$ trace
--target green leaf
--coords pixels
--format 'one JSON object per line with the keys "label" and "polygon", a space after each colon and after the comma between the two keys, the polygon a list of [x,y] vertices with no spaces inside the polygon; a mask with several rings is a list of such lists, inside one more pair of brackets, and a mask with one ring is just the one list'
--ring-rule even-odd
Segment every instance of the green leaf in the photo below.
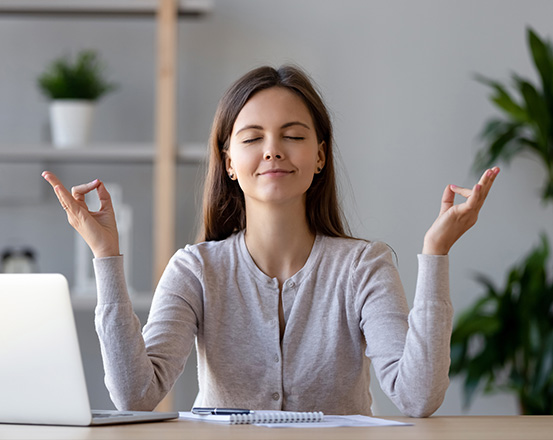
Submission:
{"label": "green leaf", "polygon": [[517,121],[526,122],[529,120],[525,109],[514,100],[503,85],[498,82],[477,74],[475,77],[480,82],[493,88],[495,92],[491,97],[492,101],[511,118]]}
{"label": "green leaf", "polygon": [[470,318],[465,320],[463,325],[459,325],[456,327],[455,334],[452,333],[452,340],[454,341],[463,340],[475,334],[480,334],[484,336],[492,335],[497,332],[501,325],[500,321],[494,316],[472,315]]}
{"label": "green leaf", "polygon": [[532,56],[532,58],[541,78],[543,86],[543,91],[546,97],[546,99],[551,105],[553,102],[553,57],[551,47],[548,43],[543,41],[531,28],[527,28],[527,35],[528,43]]}
{"label": "green leaf", "polygon": [[466,410],[471,404],[477,389],[480,382],[480,378],[474,375],[467,375],[464,382],[463,389],[464,398],[463,401],[463,408]]}
{"label": "green leaf", "polygon": [[459,343],[452,343],[451,347],[450,356],[451,360],[449,374],[450,376],[454,376],[459,374],[464,373],[470,361],[471,361],[467,355],[468,345],[468,339],[463,342]]}
{"label": "green leaf", "polygon": [[548,108],[544,98],[531,83],[524,79],[514,75],[514,79],[524,99],[526,107],[526,110],[531,120],[531,126],[535,128],[537,141],[543,154],[547,154],[548,146],[548,139],[550,127]]}
{"label": "green leaf", "polygon": [[542,191],[542,199],[545,203],[549,202],[553,202],[553,180],[549,180],[545,185]]}
{"label": "green leaf", "polygon": [[484,274],[479,273],[474,276],[475,281],[483,285],[486,289],[486,296],[489,297],[498,298],[499,296],[497,291],[498,289],[497,288],[491,279]]}
{"label": "green leaf", "polygon": [[551,386],[553,385],[553,331],[551,331],[548,336],[543,346],[536,371],[534,388],[536,392],[543,388],[548,384]]}
{"label": "green leaf", "polygon": [[490,142],[488,146],[482,149],[478,152],[473,166],[475,171],[479,173],[494,164],[500,159],[507,162],[524,148],[524,144],[518,142],[520,124],[516,123],[511,123],[505,122],[498,124],[493,120],[485,131],[486,135]]}
{"label": "green leaf", "polygon": [[540,155],[541,153],[541,149],[539,144],[533,140],[522,136],[518,138],[518,140],[522,146],[523,144],[531,149],[529,150],[533,150],[536,154]]}

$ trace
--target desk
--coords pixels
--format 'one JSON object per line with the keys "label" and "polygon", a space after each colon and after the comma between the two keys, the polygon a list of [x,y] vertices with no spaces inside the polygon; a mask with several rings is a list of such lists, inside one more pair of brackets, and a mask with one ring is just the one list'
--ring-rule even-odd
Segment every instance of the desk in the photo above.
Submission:
{"label": "desk", "polygon": [[412,423],[413,426],[356,428],[267,428],[248,425],[222,425],[210,423],[178,420],[156,423],[95,427],[94,428],[8,425],[0,425],[0,440],[79,440],[83,439],[100,440],[185,440],[189,439],[198,440],[218,439],[239,440],[250,440],[296,439],[300,440],[375,439],[398,440],[408,439],[417,440],[530,440],[553,440],[553,416],[473,416],[441,417],[437,416],[425,419],[413,419],[402,417],[395,417],[391,419]]}

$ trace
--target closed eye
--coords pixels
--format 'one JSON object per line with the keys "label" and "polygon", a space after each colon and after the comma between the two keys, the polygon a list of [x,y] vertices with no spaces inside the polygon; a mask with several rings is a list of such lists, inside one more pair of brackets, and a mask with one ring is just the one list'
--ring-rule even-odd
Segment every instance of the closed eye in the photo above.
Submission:
{"label": "closed eye", "polygon": [[285,136],[286,139],[294,140],[301,141],[299,140],[304,140],[305,138],[306,137],[294,136]]}
{"label": "closed eye", "polygon": [[242,141],[242,142],[246,144],[253,143],[261,139],[261,137],[258,137],[254,138],[249,138]]}

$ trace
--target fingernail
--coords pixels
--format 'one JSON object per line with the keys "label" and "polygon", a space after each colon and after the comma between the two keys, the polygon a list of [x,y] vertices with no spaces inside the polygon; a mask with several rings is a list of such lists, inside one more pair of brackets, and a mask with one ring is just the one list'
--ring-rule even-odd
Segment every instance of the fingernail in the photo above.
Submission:
{"label": "fingernail", "polygon": [[453,190],[453,188],[457,188],[457,186],[453,184],[450,185],[450,186]]}

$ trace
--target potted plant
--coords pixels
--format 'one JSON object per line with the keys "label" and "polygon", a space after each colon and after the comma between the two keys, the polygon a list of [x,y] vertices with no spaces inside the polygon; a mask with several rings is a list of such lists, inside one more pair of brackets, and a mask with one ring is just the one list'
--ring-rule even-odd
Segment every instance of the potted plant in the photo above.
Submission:
{"label": "potted plant", "polygon": [[95,51],[85,50],[78,53],[74,62],[67,56],[56,59],[50,63],[46,69],[38,78],[38,86],[45,96],[51,100],[50,109],[50,119],[53,144],[60,148],[81,146],[87,143],[96,102],[105,94],[115,89],[115,85],[106,81],[104,74],[104,67]]}
{"label": "potted plant", "polygon": [[[485,276],[479,275],[477,279],[485,289],[484,295],[458,318],[454,327],[451,343],[451,375],[464,375],[465,407],[469,404],[477,391],[483,386],[484,393],[507,389],[516,393],[521,412],[525,414],[553,414],[553,277],[548,266],[549,246],[546,236],[542,235],[541,244],[527,255],[521,263],[509,269],[504,288],[498,288]],[[481,170],[498,161],[508,162],[517,154],[528,153],[539,158],[547,173],[541,196],[544,203],[553,202],[553,49],[550,41],[541,39],[532,29],[527,28],[527,41],[541,84],[537,86],[515,74],[512,76],[516,97],[509,92],[508,87],[498,82],[479,76],[479,80],[494,89],[491,100],[502,113],[502,117],[491,119],[481,134],[487,145],[476,155],[475,170]]]}

